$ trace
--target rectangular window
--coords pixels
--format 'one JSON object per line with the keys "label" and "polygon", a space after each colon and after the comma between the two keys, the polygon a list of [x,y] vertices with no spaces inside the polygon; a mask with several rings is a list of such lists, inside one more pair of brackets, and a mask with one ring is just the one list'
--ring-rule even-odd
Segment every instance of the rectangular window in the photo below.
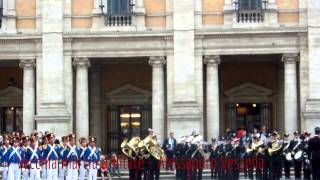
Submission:
{"label": "rectangular window", "polygon": [[107,0],[107,13],[110,15],[123,15],[130,14],[131,12],[131,0]]}
{"label": "rectangular window", "polygon": [[247,10],[262,10],[262,0],[239,0],[238,2],[239,8],[238,6],[239,10],[249,11]]}

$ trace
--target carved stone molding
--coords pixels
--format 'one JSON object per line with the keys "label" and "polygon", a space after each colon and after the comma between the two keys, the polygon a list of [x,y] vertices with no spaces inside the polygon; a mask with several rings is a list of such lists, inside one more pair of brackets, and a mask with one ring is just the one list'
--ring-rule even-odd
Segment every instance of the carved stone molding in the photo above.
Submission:
{"label": "carved stone molding", "polygon": [[217,66],[219,63],[220,65],[221,59],[219,55],[208,55],[204,57],[204,64],[207,64],[207,66]]}
{"label": "carved stone molding", "polygon": [[35,68],[36,65],[35,60],[36,59],[21,59],[19,65],[20,68],[27,69],[31,69]]}
{"label": "carved stone molding", "polygon": [[295,62],[299,61],[299,57],[298,53],[285,53],[287,54],[283,54],[282,57],[282,62],[287,63],[297,63]]}
{"label": "carved stone molding", "polygon": [[89,58],[75,58],[73,62],[73,65],[77,68],[86,68],[90,67],[91,63],[90,65],[90,61]]}
{"label": "carved stone molding", "polygon": [[165,56],[153,56],[149,58],[149,64],[154,67],[162,67],[166,62],[166,61],[164,57]]}

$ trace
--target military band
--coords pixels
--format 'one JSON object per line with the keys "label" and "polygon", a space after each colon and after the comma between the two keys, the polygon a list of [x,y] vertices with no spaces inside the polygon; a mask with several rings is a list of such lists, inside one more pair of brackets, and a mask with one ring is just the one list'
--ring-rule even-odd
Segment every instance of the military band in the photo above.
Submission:
{"label": "military band", "polygon": [[[268,132],[264,129],[260,131],[256,128],[251,131],[241,130],[234,132],[229,129],[224,136],[212,138],[210,143],[204,141],[203,137],[195,132],[181,137],[175,140],[172,133],[170,133],[171,140],[166,143],[171,145],[162,145],[153,130],[149,128],[149,134],[142,139],[136,136],[124,140],[121,145],[121,151],[128,158],[129,168],[129,179],[134,180],[146,179],[147,180],[160,179],[160,170],[165,161],[171,161],[175,171],[176,179],[185,180],[202,179],[204,169],[209,168],[211,179],[239,179],[241,174],[250,179],[268,179],[277,180],[281,178],[288,178],[320,179],[320,127],[314,129],[314,135],[307,131],[302,132],[296,131],[291,134],[287,133],[282,134],[277,131]],[[18,134],[20,133],[3,134],[3,143],[0,148],[1,174],[2,180],[59,180],[83,179],[94,180],[98,178],[98,169],[101,165],[100,157],[102,156],[101,149],[96,146],[97,137],[82,137],[78,138],[73,134],[62,137],[60,142],[53,133],[47,132],[43,135],[34,132],[29,136]],[[172,147],[169,152],[161,147]],[[170,159],[166,158],[166,153],[170,153]],[[206,167],[206,161],[210,165]],[[291,174],[290,169],[294,170]]]}

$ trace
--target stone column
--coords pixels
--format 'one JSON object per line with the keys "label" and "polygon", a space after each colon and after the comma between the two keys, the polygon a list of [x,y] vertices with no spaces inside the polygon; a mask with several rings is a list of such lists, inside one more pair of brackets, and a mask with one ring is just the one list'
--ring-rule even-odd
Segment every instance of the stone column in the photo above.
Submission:
{"label": "stone column", "polygon": [[[96,67],[91,67],[90,72],[91,72],[90,81],[91,82],[90,87],[90,110],[91,108],[90,115],[90,120],[89,125],[90,135],[100,137],[102,136],[101,132],[102,126],[102,120],[101,122],[102,116],[102,101],[103,97],[102,92],[102,83],[101,70],[100,66],[94,66]],[[97,138],[97,143],[101,148],[101,138]]]}
{"label": "stone column", "polygon": [[217,54],[213,56],[205,56],[204,62],[207,66],[207,73],[206,80],[207,78],[206,86],[207,102],[206,100],[207,108],[207,138],[208,140],[212,138],[217,138],[219,135],[220,124],[219,105],[219,85],[218,70],[218,66],[220,62],[220,58]]}
{"label": "stone column", "polygon": [[285,119],[284,128],[286,133],[292,133],[296,130],[297,130],[298,121],[297,102],[297,80],[296,63],[298,59],[298,55],[293,53],[291,54],[284,54],[282,58],[282,60],[284,63],[284,84],[285,82],[284,91],[284,113],[285,111],[284,118]]}
{"label": "stone column", "polygon": [[166,62],[164,58],[165,57],[150,57],[149,62],[149,63],[152,67],[152,128],[154,129],[156,134],[159,138],[163,140],[164,136],[164,130],[165,118],[164,111],[165,113],[164,94],[164,65]]}
{"label": "stone column", "polygon": [[86,137],[86,139],[89,135],[89,110],[88,89],[88,67],[90,66],[90,62],[88,58],[76,58],[73,63],[76,68],[76,127],[76,134],[77,138]]}
{"label": "stone column", "polygon": [[35,128],[35,122],[34,118],[35,112],[35,60],[33,59],[22,59],[20,62],[19,66],[24,69],[23,70],[23,130],[24,134],[28,135],[32,133]]}

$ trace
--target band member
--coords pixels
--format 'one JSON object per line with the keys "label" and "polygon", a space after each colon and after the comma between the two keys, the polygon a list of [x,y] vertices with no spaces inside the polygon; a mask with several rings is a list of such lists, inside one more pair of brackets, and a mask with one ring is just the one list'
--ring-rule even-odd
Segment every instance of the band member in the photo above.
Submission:
{"label": "band member", "polygon": [[47,139],[49,143],[46,145],[42,147],[43,155],[46,161],[46,179],[49,180],[57,180],[58,178],[58,167],[60,156],[60,147],[55,144],[55,135],[52,133],[47,133]]}
{"label": "band member", "polygon": [[59,179],[64,180],[65,176],[66,176],[67,168],[67,162],[63,159],[63,155],[67,148],[68,144],[68,137],[66,136],[62,136],[61,141],[62,139],[62,147],[61,145],[60,150],[61,162],[59,164]]}
{"label": "band member", "polygon": [[96,137],[90,137],[89,140],[89,146],[85,149],[84,156],[83,154],[84,160],[88,165],[88,180],[96,180],[97,178],[97,164],[100,159],[101,153],[101,149],[97,147],[96,146]]}
{"label": "band member", "polygon": [[47,159],[46,161],[47,156],[44,153],[46,152],[43,150],[47,149],[47,146],[49,142],[47,137],[46,136],[42,136],[42,133],[38,133],[41,135],[41,139],[39,140],[41,140],[40,147],[39,147],[42,153],[41,157],[42,157],[40,161],[41,167],[41,178],[45,180],[47,177]]}
{"label": "band member", "polygon": [[217,140],[213,138],[211,140],[211,144],[209,152],[210,153],[209,156],[210,166],[211,174],[211,178],[216,178],[217,176],[216,161],[216,151],[217,145],[218,147]]}
{"label": "band member", "polygon": [[174,150],[176,146],[176,139],[174,137],[174,133],[172,132],[170,132],[169,137],[165,139],[163,144],[162,148],[164,151],[166,155],[166,169],[168,170],[170,170],[168,169],[173,170],[173,165],[172,161],[174,157]]}
{"label": "band member", "polygon": [[276,180],[280,179],[281,175],[282,167],[282,155],[281,151],[282,145],[279,139],[279,135],[277,131],[274,131],[271,135],[271,141],[268,145],[268,153],[271,157],[271,171],[270,176],[271,174],[271,179]]}
{"label": "band member", "polygon": [[308,142],[310,138],[311,133],[310,133],[306,131],[304,131],[303,136],[302,143],[303,159],[303,173],[304,179],[310,179],[311,175],[310,162],[308,154]]}
{"label": "band member", "polygon": [[319,180],[320,178],[320,128],[318,127],[316,127],[315,130],[315,136],[311,138],[308,142],[309,154],[308,152],[310,159],[311,163],[311,167],[312,175],[313,180]]}
{"label": "band member", "polygon": [[69,140],[69,144],[64,154],[64,157],[68,163],[67,168],[67,180],[74,180],[78,179],[78,165],[77,161],[79,160],[79,149],[76,145],[76,136],[73,134],[71,134],[68,136]]}
{"label": "band member", "polygon": [[219,143],[218,141],[218,145],[216,149],[216,169],[218,177],[220,180],[223,176],[224,178],[225,172],[225,168],[223,166],[223,162],[225,158],[225,138],[223,137],[222,136]]}
{"label": "band member", "polygon": [[[28,180],[29,178],[29,169],[28,165],[26,161],[24,161],[22,165],[22,174],[23,180]],[[24,151],[24,153],[26,153],[28,148],[29,148],[29,137],[27,136],[22,136],[22,148]]]}
{"label": "band member", "polygon": [[84,166],[84,155],[87,145],[87,139],[83,137],[81,139],[80,137],[79,143],[80,141],[79,154],[80,165],[79,170],[79,180],[84,180],[84,179],[86,175],[86,170]]}
{"label": "band member", "polygon": [[[302,146],[299,132],[297,131],[295,131],[294,134],[294,138],[295,139],[291,140],[290,145],[290,149],[292,153],[292,155],[294,158],[295,153],[302,148]],[[301,178],[301,174],[302,162],[299,160],[295,160],[297,159],[293,158],[294,173],[295,174],[295,178]]]}
{"label": "band member", "polygon": [[30,180],[40,180],[40,165],[41,151],[37,146],[37,140],[35,136],[32,136],[30,139],[30,146],[27,148],[26,153],[26,160],[30,166]]}
{"label": "band member", "polygon": [[290,143],[289,138],[289,134],[287,133],[285,133],[283,139],[282,152],[283,150],[283,160],[284,168],[285,178],[290,178],[290,171],[291,165],[291,161],[290,161],[286,159],[286,155],[292,152],[289,152]]}
{"label": "band member", "polygon": [[182,138],[178,140],[177,145],[174,151],[175,156],[176,172],[176,179],[180,180],[185,179],[186,179],[186,172],[185,174],[186,168],[182,166],[186,163],[185,162],[187,148],[186,144],[184,142],[184,138]]}
{"label": "band member", "polygon": [[1,157],[2,171],[2,178],[3,180],[7,180],[8,176],[8,164],[5,160],[6,154],[7,154],[9,149],[11,148],[10,141],[11,138],[10,137],[8,134],[5,134],[3,137],[4,144],[3,145],[0,149],[1,154],[2,158]]}
{"label": "band member", "polygon": [[192,165],[193,166],[191,170],[191,179],[197,179],[201,180],[202,178],[202,174],[204,166],[204,152],[202,144],[202,140],[203,140],[202,136],[198,135],[196,135],[196,136],[192,141],[191,147],[190,148],[187,153],[187,156],[191,159]]}
{"label": "band member", "polygon": [[18,137],[14,137],[12,138],[13,146],[12,145],[6,154],[5,159],[5,161],[9,164],[8,171],[8,180],[20,180],[21,176],[21,173],[20,164],[23,163],[24,158],[25,154],[23,149],[19,146],[20,142],[20,138]]}

